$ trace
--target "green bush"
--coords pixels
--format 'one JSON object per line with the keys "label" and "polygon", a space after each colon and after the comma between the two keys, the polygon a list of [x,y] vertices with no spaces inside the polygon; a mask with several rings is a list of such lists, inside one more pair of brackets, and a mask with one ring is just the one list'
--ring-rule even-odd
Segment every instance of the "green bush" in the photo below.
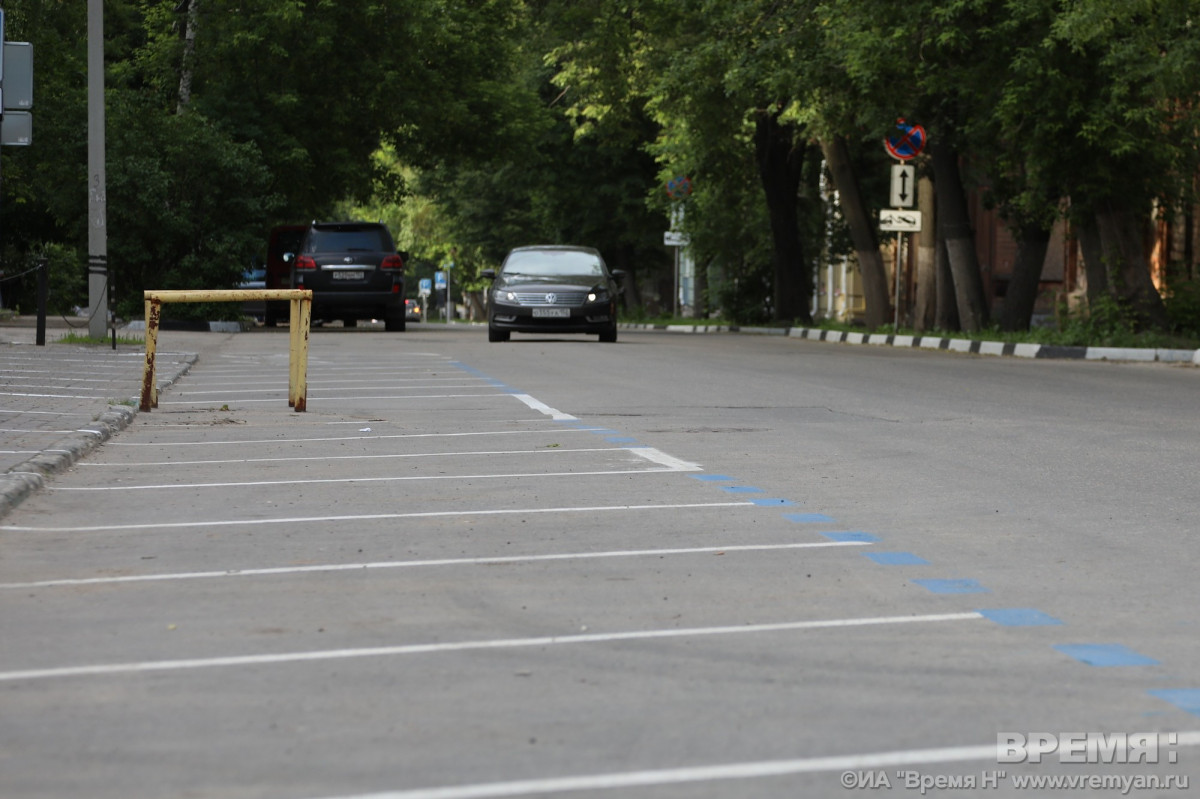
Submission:
{"label": "green bush", "polygon": [[1200,281],[1190,281],[1174,286],[1164,298],[1169,322],[1172,332],[1181,335],[1200,338]]}

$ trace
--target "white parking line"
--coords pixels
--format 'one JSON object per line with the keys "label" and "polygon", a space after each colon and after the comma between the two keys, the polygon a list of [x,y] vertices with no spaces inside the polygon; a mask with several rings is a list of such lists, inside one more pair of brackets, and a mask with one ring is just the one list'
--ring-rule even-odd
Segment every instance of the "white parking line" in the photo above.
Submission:
{"label": "white parking line", "polygon": [[261,519],[215,520],[82,526],[0,526],[0,532],[65,532],[72,533],[176,529],[239,526],[255,526],[339,522],[359,522],[404,519],[512,515],[531,515],[668,510],[728,507],[754,507],[756,503],[745,501],[711,503],[658,504],[507,509],[463,510],[298,517],[284,517]]}
{"label": "white parking line", "polygon": [[528,394],[511,394],[511,396],[517,399],[531,408],[547,415],[557,421],[576,421],[577,417],[559,411],[545,404]]}
{"label": "white parking line", "polygon": [[[438,399],[496,397],[506,397],[511,395],[499,391],[483,394],[447,394],[363,396],[354,395],[340,396],[314,396],[310,393],[306,401],[311,405],[314,401],[377,400]],[[164,401],[159,402],[161,406],[201,405],[212,404],[217,399],[188,401],[184,400]],[[237,399],[238,404],[253,403],[277,403],[279,398],[263,398],[261,399]],[[181,390],[179,395],[186,396],[189,392]]]}
{"label": "white parking line", "polygon": [[0,589],[19,589],[116,584],[238,577],[267,576],[333,572],[454,566],[483,566],[581,560],[648,557],[660,558],[670,555],[718,554],[764,552],[786,550],[871,546],[869,541],[821,541],[779,544],[716,546],[642,550],[626,550],[595,552],[400,561],[385,561],[339,564],[331,564],[210,571],[47,580],[21,583],[0,583]]}
{"label": "white parking line", "polygon": [[[719,781],[754,779],[826,772],[875,772],[903,766],[979,761],[995,764],[998,753],[997,743],[904,750],[846,755],[728,763],[702,766],[643,770],[615,773],[532,779],[349,795],[325,799],[488,799],[584,791],[614,790]],[[1177,746],[1200,746],[1200,731],[1178,732]]]}
{"label": "white parking line", "polygon": [[599,476],[617,476],[621,475],[674,473],[681,470],[672,468],[643,468],[637,469],[554,472],[540,472],[453,474],[349,477],[345,478],[319,478],[284,480],[127,485],[89,486],[85,487],[56,485],[47,485],[44,490],[59,492],[115,492],[148,490],[159,491],[177,489],[242,488],[272,486],[287,486],[368,483],[505,479]]}
{"label": "white parking line", "polygon": [[[211,440],[175,442],[137,442],[111,441],[106,443],[106,447],[159,447],[206,446],[238,446],[250,444],[280,444],[326,442],[341,442],[359,440],[378,440],[432,438],[454,438],[483,436],[528,435],[532,434],[545,435],[579,432],[595,432],[598,428],[584,428],[564,427],[550,429],[479,431],[447,433],[412,433],[325,437]],[[185,429],[194,430],[194,428],[185,426]]]}
{"label": "white parking line", "polygon": [[121,462],[101,461],[81,461],[74,466],[92,467],[123,468],[242,464],[259,463],[283,463],[311,461],[344,461],[419,458],[477,457],[496,456],[547,455],[552,454],[614,452],[614,447],[586,448],[575,448],[558,446],[534,449],[512,450],[458,451],[377,454],[371,455],[343,455],[226,459]]}
{"label": "white parking line", "polygon": [[[449,453],[458,455],[471,454],[521,455],[554,452],[629,452],[663,467],[659,468],[557,472],[529,472],[490,474],[454,474],[352,477],[342,478],[316,478],[285,480],[157,484],[90,486],[47,486],[47,490],[62,491],[93,492],[178,489],[258,487],[263,486],[414,481],[427,480],[453,480],[588,476],[597,476],[690,471],[700,471],[702,467],[673,457],[651,447],[613,447],[575,450],[546,449],[488,453]],[[338,456],[334,458],[316,458],[322,460],[392,457],[444,457],[448,453],[418,453],[420,454],[373,456]]]}
{"label": "white parking line", "polygon": [[978,612],[800,621],[691,628],[676,628],[606,633],[401,645],[330,650],[318,650],[284,653],[107,664],[0,672],[0,682],[201,669],[218,667],[251,666],[332,660],[569,645],[678,638],[771,633],[869,626],[977,620],[985,618]]}
{"label": "white parking line", "polygon": [[[352,386],[340,381],[336,382],[327,382],[322,386],[339,388],[349,390],[401,390],[424,389],[467,389],[480,388],[478,383],[471,385],[464,384],[414,385],[409,384],[401,385],[386,385]],[[223,388],[207,390],[197,390],[194,386],[180,392],[181,396],[210,395],[277,394],[283,393],[277,384],[269,388],[241,388],[242,384],[237,388]],[[307,385],[310,398],[318,386],[310,381]]]}

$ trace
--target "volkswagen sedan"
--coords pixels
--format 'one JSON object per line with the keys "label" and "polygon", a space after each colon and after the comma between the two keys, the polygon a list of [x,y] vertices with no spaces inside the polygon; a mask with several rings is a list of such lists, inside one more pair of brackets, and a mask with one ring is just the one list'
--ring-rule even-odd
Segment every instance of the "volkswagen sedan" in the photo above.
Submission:
{"label": "volkswagen sedan", "polygon": [[591,248],[568,246],[535,246],[516,248],[510,252],[498,270],[483,270],[482,276],[493,281],[487,296],[487,313],[489,342],[508,341],[512,332],[557,334],[564,333],[597,334],[602,342],[615,342],[617,338],[616,298],[621,292],[620,280],[625,274],[620,270],[609,270],[599,252]]}

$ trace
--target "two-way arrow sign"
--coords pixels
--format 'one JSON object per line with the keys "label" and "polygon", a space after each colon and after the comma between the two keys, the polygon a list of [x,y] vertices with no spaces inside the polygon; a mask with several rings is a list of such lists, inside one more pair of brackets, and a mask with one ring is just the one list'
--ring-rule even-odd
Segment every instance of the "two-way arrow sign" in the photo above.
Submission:
{"label": "two-way arrow sign", "polygon": [[916,196],[915,167],[906,164],[904,165],[892,165],[891,170],[891,182],[890,203],[893,208],[906,208],[911,207],[915,204]]}

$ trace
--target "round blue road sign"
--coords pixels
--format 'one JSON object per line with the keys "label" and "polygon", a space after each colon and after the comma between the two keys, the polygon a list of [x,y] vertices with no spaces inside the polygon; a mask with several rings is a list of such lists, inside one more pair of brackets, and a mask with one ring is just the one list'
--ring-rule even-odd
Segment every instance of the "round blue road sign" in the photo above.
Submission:
{"label": "round blue road sign", "polygon": [[907,125],[903,119],[897,119],[896,128],[901,131],[901,135],[886,137],[885,146],[889,154],[902,161],[910,160],[917,155],[924,149],[926,142],[926,133],[923,127],[916,125]]}

